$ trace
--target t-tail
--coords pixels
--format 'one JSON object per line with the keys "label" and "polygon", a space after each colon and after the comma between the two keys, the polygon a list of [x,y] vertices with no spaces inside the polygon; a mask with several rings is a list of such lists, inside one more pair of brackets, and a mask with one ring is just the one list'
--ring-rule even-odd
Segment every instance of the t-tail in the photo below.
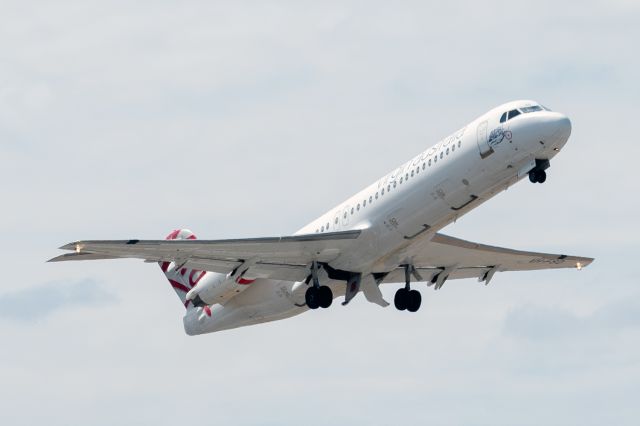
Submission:
{"label": "t-tail", "polygon": [[[208,271],[203,271],[185,268],[184,265],[177,264],[174,262],[159,262],[160,267],[169,281],[171,285],[183,304],[188,309],[194,303],[186,298],[188,292],[198,284],[204,277]],[[168,240],[176,240],[180,239],[195,240],[196,236],[189,229],[179,229],[171,232],[165,239]]]}

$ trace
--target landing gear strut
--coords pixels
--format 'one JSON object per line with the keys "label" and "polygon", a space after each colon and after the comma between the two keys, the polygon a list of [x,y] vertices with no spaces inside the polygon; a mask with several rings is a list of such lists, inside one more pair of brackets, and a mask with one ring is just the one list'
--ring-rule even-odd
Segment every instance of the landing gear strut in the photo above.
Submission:
{"label": "landing gear strut", "polygon": [[410,312],[414,312],[418,311],[421,305],[421,294],[416,290],[410,290],[410,278],[412,271],[412,265],[405,265],[405,287],[398,289],[394,298],[394,304],[396,308],[401,311],[406,310]]}
{"label": "landing gear strut", "polygon": [[305,302],[310,309],[327,308],[332,304],[333,296],[331,289],[327,286],[321,286],[318,277],[318,266],[316,261],[314,261],[311,270],[311,276],[314,284],[305,291]]}
{"label": "landing gear strut", "polygon": [[529,178],[530,182],[535,183],[544,183],[546,180],[546,174],[545,170],[551,166],[549,160],[535,159],[536,165],[529,173]]}

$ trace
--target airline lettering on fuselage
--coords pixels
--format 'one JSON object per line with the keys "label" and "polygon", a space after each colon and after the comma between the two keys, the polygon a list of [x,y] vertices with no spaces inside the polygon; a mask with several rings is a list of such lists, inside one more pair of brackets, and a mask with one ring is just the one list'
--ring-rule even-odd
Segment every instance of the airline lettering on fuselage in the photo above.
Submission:
{"label": "airline lettering on fuselage", "polygon": [[424,151],[395,170],[378,181],[377,186],[379,188],[384,188],[390,183],[392,184],[397,181],[399,177],[408,172],[413,168],[426,161],[432,156],[437,156],[440,151],[451,144],[456,144],[464,135],[466,130],[466,126],[453,134],[443,139],[435,145]]}

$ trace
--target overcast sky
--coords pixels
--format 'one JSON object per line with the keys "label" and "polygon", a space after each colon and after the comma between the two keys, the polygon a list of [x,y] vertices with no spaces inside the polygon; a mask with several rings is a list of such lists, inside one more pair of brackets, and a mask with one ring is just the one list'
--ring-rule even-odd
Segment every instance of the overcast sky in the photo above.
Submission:
{"label": "overcast sky", "polygon": [[[635,0],[438,2],[318,2],[24,1],[0,0],[0,157],[3,281],[0,287],[0,423],[4,425],[254,424],[635,425],[640,417],[640,288],[635,267],[640,250],[637,125],[640,114],[639,3]],[[574,131],[566,148],[552,163],[545,185],[518,184],[447,228],[444,233],[494,245],[596,257],[594,264],[585,270],[498,274],[488,288],[472,280],[449,282],[438,292],[422,287],[423,308],[414,316],[366,303],[361,295],[350,306],[310,312],[289,320],[197,337],[186,337],[182,325],[183,309],[157,267],[136,261],[47,264],[60,245],[81,238],[161,238],[177,227],[190,227],[201,239],[289,234],[493,106],[522,97],[534,99],[571,117]],[[392,300],[396,285],[383,290]]]}

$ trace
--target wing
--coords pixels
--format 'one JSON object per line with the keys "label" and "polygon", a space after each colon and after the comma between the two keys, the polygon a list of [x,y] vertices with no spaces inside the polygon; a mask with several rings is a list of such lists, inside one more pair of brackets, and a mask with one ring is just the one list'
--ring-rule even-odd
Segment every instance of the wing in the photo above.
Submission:
{"label": "wing", "polygon": [[[591,258],[515,250],[476,243],[440,234],[436,235],[412,257],[419,281],[428,281],[438,288],[448,279],[477,278],[488,283],[496,272],[509,271],[523,271],[565,268],[581,268],[589,265],[595,259]],[[383,282],[404,282],[404,268],[399,268],[385,276]]]}
{"label": "wing", "polygon": [[54,258],[50,262],[103,259],[129,258],[142,259],[148,262],[175,262],[181,268],[212,271],[226,274],[244,264],[250,268],[246,276],[294,281],[304,280],[309,274],[309,266],[314,259],[320,262],[331,262],[343,252],[351,248],[362,232],[358,230],[350,231],[330,233],[249,239],[214,240],[94,240],[73,242],[59,248],[74,251]]}

